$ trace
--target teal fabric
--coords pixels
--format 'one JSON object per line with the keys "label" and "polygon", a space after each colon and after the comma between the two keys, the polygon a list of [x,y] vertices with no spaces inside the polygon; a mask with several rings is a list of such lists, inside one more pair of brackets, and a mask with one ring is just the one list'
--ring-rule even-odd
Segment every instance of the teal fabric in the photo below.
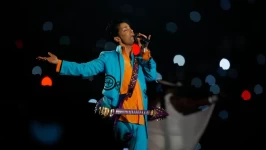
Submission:
{"label": "teal fabric", "polygon": [[[71,62],[63,60],[60,72],[61,75],[82,76],[88,77],[89,76],[93,76],[103,72],[107,75],[111,76],[115,79],[114,88],[108,90],[108,81],[105,81],[105,87],[102,92],[104,96],[104,105],[110,108],[117,108],[119,101],[120,89],[121,81],[123,81],[124,73],[124,61],[123,57],[121,53],[121,46],[117,46],[116,50],[112,51],[105,51],[101,52],[98,58],[86,63],[81,63]],[[144,110],[147,110],[148,104],[148,99],[146,93],[147,89],[146,85],[146,81],[155,81],[157,77],[156,64],[152,58],[148,61],[144,61],[140,58],[138,58],[140,63],[138,75],[138,79],[140,84],[141,89],[143,98]],[[131,63],[133,67],[133,58]],[[120,94],[125,94],[124,92]],[[132,55],[131,57],[133,57],[133,53]]]}
{"label": "teal fabric", "polygon": [[121,141],[127,142],[125,141],[124,140],[125,134],[130,133],[130,132],[133,133],[133,136],[130,141],[128,141],[127,145],[130,150],[148,150],[148,138],[146,130],[145,125],[134,124],[118,121],[115,130],[117,139],[118,139]]}

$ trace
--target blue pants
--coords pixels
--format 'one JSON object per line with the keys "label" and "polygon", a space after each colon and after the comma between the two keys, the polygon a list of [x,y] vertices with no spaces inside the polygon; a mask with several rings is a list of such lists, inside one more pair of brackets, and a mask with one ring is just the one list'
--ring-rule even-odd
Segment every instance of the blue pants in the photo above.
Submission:
{"label": "blue pants", "polygon": [[[127,143],[129,150],[148,150],[148,143],[147,134],[146,130],[145,125],[142,125],[129,123],[118,121],[116,125],[115,132],[115,134],[118,139],[119,140],[123,142],[127,142]],[[128,141],[129,142],[125,141],[125,135],[128,133],[132,133],[133,135],[133,137]]]}

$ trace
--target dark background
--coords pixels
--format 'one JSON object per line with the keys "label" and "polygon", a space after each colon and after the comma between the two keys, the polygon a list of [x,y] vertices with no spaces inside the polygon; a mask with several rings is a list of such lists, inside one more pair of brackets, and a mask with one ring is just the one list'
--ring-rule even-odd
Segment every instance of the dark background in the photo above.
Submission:
{"label": "dark background", "polygon": [[[178,81],[178,72],[186,73],[186,80],[194,76],[199,76],[204,80],[205,75],[212,74],[216,77],[217,83],[225,94],[218,103],[207,129],[201,141],[202,149],[207,150],[232,149],[255,149],[262,146],[262,130],[264,118],[262,101],[266,96],[254,94],[253,89],[256,84],[265,85],[265,65],[257,65],[256,56],[265,51],[265,35],[263,23],[264,19],[262,1],[231,0],[231,9],[225,11],[221,8],[219,0],[213,1],[204,0],[200,1],[193,0],[179,1],[174,0],[158,1],[147,0],[143,1],[109,0],[90,1],[78,0],[47,0],[45,1],[21,1],[14,3],[10,11],[12,16],[10,20],[11,36],[13,45],[11,50],[23,56],[23,75],[25,79],[23,86],[16,86],[19,90],[14,95],[19,100],[16,104],[4,106],[4,110],[8,110],[4,123],[3,138],[10,147],[19,147],[24,148],[29,147],[37,149],[59,149],[64,148],[87,149],[95,149],[112,148],[108,141],[112,141],[111,127],[108,123],[93,115],[94,105],[88,103],[88,99],[101,99],[101,91],[104,83],[102,74],[90,81],[81,77],[58,76],[55,72],[55,66],[35,60],[36,56],[46,56],[48,51],[52,52],[62,59],[71,61],[82,62],[89,61],[97,57],[104,48],[95,44],[102,38],[106,38],[105,27],[111,19],[123,17],[130,20],[135,31],[153,35],[150,47],[153,56],[157,63],[157,70],[162,74],[163,79],[174,82]],[[33,122],[40,122],[45,128],[45,124],[58,123],[62,131],[62,135],[56,144],[48,146],[34,138],[31,132]],[[225,57],[230,61],[232,67],[238,71],[237,79],[232,79],[227,76],[221,77],[216,71],[219,66],[219,61]],[[183,68],[173,64],[173,59],[176,54],[182,54],[187,62]],[[39,84],[44,76],[49,76],[53,81],[53,87],[44,87]],[[176,33],[168,33],[165,24],[169,22],[175,22],[178,28]],[[198,11],[201,15],[201,21],[193,22],[188,14],[192,11]],[[242,101],[241,96],[242,90],[249,90],[252,96],[250,101]],[[43,31],[43,24],[48,21],[53,22],[53,29],[49,31]],[[33,66],[41,66],[43,75],[32,75]],[[222,120],[218,115],[221,110],[228,110],[229,116],[227,120]],[[70,40],[69,46],[60,44],[60,36],[68,36]],[[154,83],[149,83],[149,90],[151,98],[156,92]],[[124,10],[120,8],[125,4],[132,5],[132,13],[129,8]],[[15,44],[17,40],[21,40],[24,45],[20,47]]]}

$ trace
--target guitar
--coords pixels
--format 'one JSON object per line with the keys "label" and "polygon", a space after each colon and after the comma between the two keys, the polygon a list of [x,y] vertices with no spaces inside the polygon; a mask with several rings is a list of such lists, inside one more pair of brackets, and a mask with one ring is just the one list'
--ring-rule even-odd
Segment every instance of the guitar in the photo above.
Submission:
{"label": "guitar", "polygon": [[99,115],[109,116],[110,118],[114,116],[115,115],[146,115],[150,116],[149,120],[154,121],[152,120],[157,120],[157,121],[161,120],[165,118],[169,115],[163,108],[157,107],[153,107],[153,109],[151,110],[141,110],[123,109],[109,109],[105,107],[101,107],[101,100],[98,102],[97,103],[95,109],[95,113],[99,113]]}

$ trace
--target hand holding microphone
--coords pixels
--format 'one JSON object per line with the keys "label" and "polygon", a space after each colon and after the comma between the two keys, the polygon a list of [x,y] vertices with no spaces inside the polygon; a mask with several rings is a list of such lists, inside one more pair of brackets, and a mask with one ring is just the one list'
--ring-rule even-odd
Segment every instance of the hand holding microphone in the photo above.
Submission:
{"label": "hand holding microphone", "polygon": [[148,36],[148,37],[145,35],[140,33],[136,33],[138,34],[135,34],[135,40],[137,41],[139,48],[140,46],[141,52],[141,53],[143,60],[147,61],[148,60],[151,58],[150,52],[151,51],[147,48],[151,38],[151,35]]}
{"label": "hand holding microphone", "polygon": [[150,44],[151,35],[148,36],[148,37],[145,35],[141,33],[136,33],[135,35],[135,39],[137,42],[140,48],[144,50],[145,51],[148,46],[149,42]]}

